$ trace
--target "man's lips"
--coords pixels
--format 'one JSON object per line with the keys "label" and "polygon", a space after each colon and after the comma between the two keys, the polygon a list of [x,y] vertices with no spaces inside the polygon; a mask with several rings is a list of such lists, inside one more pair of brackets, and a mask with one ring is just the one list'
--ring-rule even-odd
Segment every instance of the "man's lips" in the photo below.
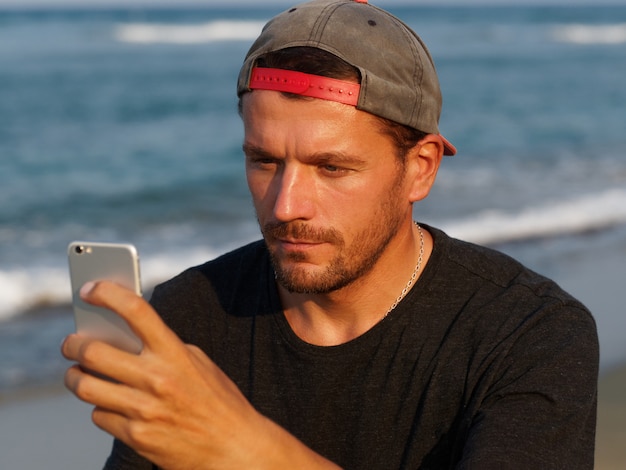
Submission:
{"label": "man's lips", "polygon": [[297,223],[269,223],[264,225],[262,230],[268,246],[272,246],[276,250],[285,253],[301,253],[311,251],[324,245],[333,245],[342,246],[342,240],[338,232],[333,229],[318,229],[305,225]]}
{"label": "man's lips", "polygon": [[315,244],[324,243],[324,241],[322,240],[318,240],[302,239],[286,237],[280,237],[276,240],[282,243],[301,244]]}
{"label": "man's lips", "polygon": [[288,239],[280,238],[274,241],[282,248],[288,250],[300,250],[309,249],[323,244],[326,242],[314,240]]}

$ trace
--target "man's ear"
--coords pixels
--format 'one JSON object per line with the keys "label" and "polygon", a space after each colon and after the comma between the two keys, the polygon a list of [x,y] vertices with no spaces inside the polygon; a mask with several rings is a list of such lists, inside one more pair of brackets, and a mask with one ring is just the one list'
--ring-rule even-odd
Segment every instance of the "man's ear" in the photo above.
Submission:
{"label": "man's ear", "polygon": [[427,197],[434,183],[444,152],[444,146],[440,136],[433,134],[429,134],[417,143],[409,152],[407,156],[408,171],[407,173],[411,179],[410,202],[415,202],[423,199]]}

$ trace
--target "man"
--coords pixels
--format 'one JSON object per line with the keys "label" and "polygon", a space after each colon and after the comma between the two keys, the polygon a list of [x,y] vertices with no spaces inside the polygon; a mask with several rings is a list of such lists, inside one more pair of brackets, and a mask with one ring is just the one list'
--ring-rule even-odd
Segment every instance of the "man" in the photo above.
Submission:
{"label": "man", "polygon": [[[81,399],[94,404],[93,422],[117,438],[106,468],[352,468],[359,469],[424,468],[593,468],[598,345],[593,319],[586,309],[554,284],[500,253],[446,237],[442,231],[412,222],[413,204],[427,197],[444,154],[453,155],[456,149],[437,130],[442,99],[433,63],[422,41],[396,18],[362,1],[318,0],[292,8],[269,23],[246,56],[237,87],[245,132],[246,176],[264,239],[183,273],[155,290],[151,305],[109,281],[86,285],[81,292],[86,301],[110,308],[126,319],[145,344],[142,352],[135,356],[85,337],[70,335],[61,347],[65,356],[79,364],[67,370],[66,385]],[[108,375],[113,381],[99,379],[85,370]]]}

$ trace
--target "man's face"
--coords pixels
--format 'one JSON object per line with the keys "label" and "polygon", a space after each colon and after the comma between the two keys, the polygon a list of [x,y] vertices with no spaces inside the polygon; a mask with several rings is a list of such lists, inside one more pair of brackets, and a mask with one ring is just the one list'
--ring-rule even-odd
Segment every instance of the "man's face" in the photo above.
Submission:
{"label": "man's face", "polygon": [[286,98],[277,92],[256,90],[243,96],[244,146],[247,179],[259,222],[274,265],[278,282],[290,292],[324,294],[348,285],[370,271],[393,239],[401,223],[411,216],[411,203],[406,195],[407,185],[391,139],[381,133],[379,125],[371,115],[346,105],[317,99],[303,100]]}

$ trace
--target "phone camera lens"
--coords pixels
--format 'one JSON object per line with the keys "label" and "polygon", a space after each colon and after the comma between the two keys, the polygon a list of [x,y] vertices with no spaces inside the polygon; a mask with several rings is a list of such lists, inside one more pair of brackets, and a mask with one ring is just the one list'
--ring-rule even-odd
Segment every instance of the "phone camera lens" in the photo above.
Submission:
{"label": "phone camera lens", "polygon": [[85,250],[84,246],[80,245],[79,245],[75,247],[75,252],[78,254],[82,254],[86,251]]}

